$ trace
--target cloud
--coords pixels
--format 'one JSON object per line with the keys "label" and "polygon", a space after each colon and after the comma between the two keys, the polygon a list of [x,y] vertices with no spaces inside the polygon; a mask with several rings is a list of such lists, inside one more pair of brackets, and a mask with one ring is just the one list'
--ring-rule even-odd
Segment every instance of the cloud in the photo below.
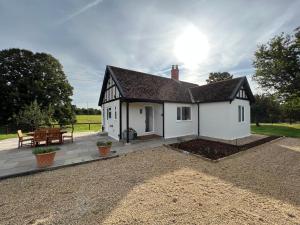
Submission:
{"label": "cloud", "polygon": [[[257,44],[266,42],[273,36],[282,32],[291,32],[299,26],[300,16],[299,12],[300,1],[296,0],[284,1],[280,0],[266,1],[241,1],[229,0],[225,2],[219,1],[205,1],[191,0],[187,2],[180,0],[156,0],[146,1],[128,0],[124,1],[112,0],[107,1],[99,0],[81,0],[59,1],[48,0],[40,1],[31,0],[23,1],[16,0],[0,1],[0,25],[1,29],[0,42],[0,49],[15,47],[28,49],[34,51],[50,53],[61,62],[70,82],[74,87],[74,103],[81,106],[85,106],[87,101],[90,106],[97,107],[104,71],[107,64],[160,75],[170,78],[170,69],[172,64],[180,64],[173,51],[176,38],[191,24],[197,27],[207,38],[211,46],[207,59],[202,61],[197,70],[191,71],[180,65],[180,76],[182,80],[203,84],[207,78],[210,72],[227,71],[237,76],[247,75],[249,82],[254,71],[252,63]],[[57,18],[58,23],[53,24],[53,18]]]}
{"label": "cloud", "polygon": [[102,0],[96,0],[86,5],[80,9],[67,16],[58,22],[58,24],[62,24],[66,22],[83,13],[93,7],[94,7],[100,3],[104,1]]}

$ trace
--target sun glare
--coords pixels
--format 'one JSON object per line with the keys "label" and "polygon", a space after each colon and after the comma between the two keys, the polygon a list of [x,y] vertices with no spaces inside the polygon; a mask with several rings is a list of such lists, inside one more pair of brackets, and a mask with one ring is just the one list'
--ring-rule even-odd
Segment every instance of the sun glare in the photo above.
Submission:
{"label": "sun glare", "polygon": [[183,32],[175,41],[174,46],[174,52],[177,58],[180,62],[184,64],[184,66],[190,69],[192,69],[196,67],[200,64],[207,58],[209,50],[209,43],[205,35],[202,32],[201,34],[200,30],[196,27],[192,25],[186,28]]}

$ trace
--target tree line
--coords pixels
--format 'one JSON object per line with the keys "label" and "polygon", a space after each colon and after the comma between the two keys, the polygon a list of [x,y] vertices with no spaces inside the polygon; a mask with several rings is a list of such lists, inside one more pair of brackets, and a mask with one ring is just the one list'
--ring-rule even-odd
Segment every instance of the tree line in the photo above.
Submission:
{"label": "tree line", "polygon": [[76,115],[101,115],[101,111],[100,109],[88,108],[77,108],[76,106],[75,111]]}

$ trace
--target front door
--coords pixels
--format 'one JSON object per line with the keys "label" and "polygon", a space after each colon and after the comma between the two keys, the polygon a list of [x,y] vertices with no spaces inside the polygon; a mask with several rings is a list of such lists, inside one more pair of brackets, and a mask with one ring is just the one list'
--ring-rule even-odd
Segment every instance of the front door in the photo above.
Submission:
{"label": "front door", "polygon": [[153,118],[154,120],[153,111],[153,107],[151,106],[145,106],[145,117],[146,115],[145,122],[145,132],[152,132],[153,130],[153,120],[154,122]]}

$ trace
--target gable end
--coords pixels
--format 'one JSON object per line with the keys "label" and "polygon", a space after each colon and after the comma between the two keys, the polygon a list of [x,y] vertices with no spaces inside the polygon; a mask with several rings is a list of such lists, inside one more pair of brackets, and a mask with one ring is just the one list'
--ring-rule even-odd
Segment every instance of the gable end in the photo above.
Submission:
{"label": "gable end", "polygon": [[122,97],[123,97],[121,90],[120,92],[120,87],[112,72],[109,68],[109,66],[107,66],[105,73],[105,75],[103,81],[100,97],[98,104],[100,106],[105,103],[116,100]]}

